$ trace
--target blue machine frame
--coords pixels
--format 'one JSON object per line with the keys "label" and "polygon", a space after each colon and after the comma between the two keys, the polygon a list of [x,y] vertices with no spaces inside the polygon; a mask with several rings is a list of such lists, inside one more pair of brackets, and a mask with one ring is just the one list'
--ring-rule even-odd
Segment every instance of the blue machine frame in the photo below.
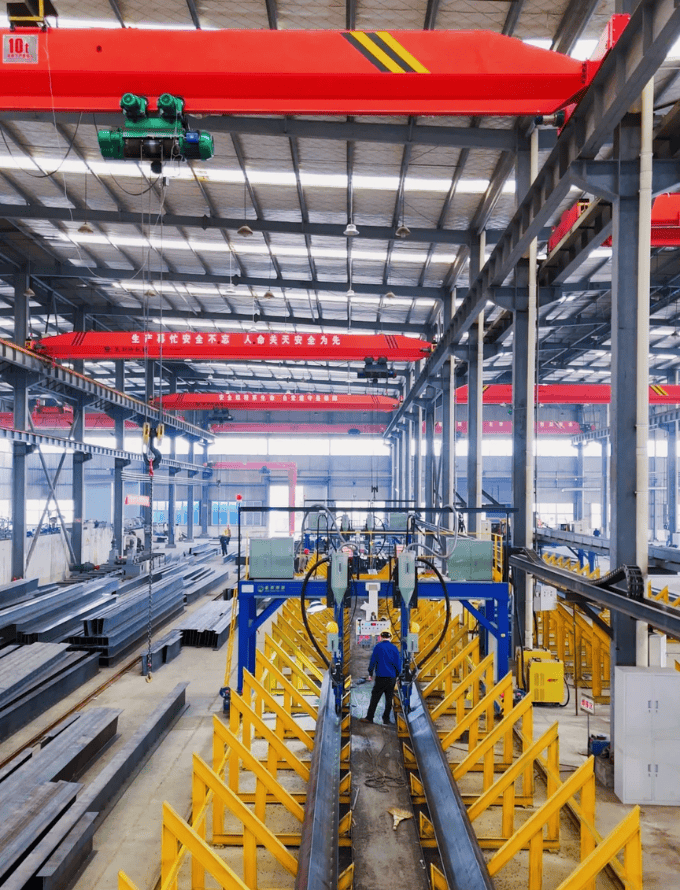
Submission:
{"label": "blue machine frame", "polygon": [[[447,582],[447,590],[451,600],[460,601],[479,623],[483,648],[487,654],[495,646],[496,680],[500,679],[508,672],[510,652],[510,622],[511,608],[509,583],[503,582],[462,582]],[[238,692],[243,692],[243,669],[254,673],[258,629],[280,606],[285,599],[300,596],[303,580],[274,579],[270,580],[239,580],[238,653]],[[439,581],[418,581],[418,599],[440,599],[443,595]],[[328,589],[326,579],[308,581],[305,599],[326,599]],[[352,596],[368,596],[366,585],[376,581],[352,580],[350,586]],[[392,596],[392,582],[381,580],[379,597]],[[483,610],[473,607],[471,600],[483,600]],[[260,600],[268,600],[259,610]]]}

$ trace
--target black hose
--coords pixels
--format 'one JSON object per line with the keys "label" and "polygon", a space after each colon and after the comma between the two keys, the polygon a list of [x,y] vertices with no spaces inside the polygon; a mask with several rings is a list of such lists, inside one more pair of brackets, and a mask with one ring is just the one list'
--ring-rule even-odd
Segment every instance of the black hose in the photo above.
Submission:
{"label": "black hose", "polygon": [[[446,602],[446,617],[444,627],[437,643],[434,649],[438,649],[444,638],[450,622],[450,599],[444,578],[434,564],[429,560],[424,557],[417,557],[417,561],[424,563],[437,577],[443,589]],[[421,667],[422,663],[416,662],[417,669]]]}
{"label": "black hose", "polygon": [[319,646],[310,628],[307,616],[305,601],[305,594],[309,579],[319,566],[330,562],[329,557],[325,557],[314,564],[307,572],[303,581],[301,592],[301,611],[304,625],[308,635],[314,647],[327,668],[331,666],[325,654]]}
{"label": "black hose", "polygon": [[558,705],[560,708],[564,708],[568,706],[570,701],[570,687],[565,676],[564,682],[567,690],[567,701]]}

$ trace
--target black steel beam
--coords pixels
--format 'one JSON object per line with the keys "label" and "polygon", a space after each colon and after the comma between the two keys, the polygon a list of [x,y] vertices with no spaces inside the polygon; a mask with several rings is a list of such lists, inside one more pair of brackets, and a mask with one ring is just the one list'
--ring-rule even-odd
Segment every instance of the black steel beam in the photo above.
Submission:
{"label": "black steel beam", "polygon": [[403,705],[412,745],[417,760],[420,779],[423,785],[445,876],[451,890],[492,890],[494,886],[459,791],[453,778],[450,765],[442,748],[439,737],[417,683],[413,683],[409,710]]}
{"label": "black steel beam", "polygon": [[325,674],[320,692],[314,749],[312,755],[298,860],[299,864],[294,890],[330,890],[337,887],[339,867],[338,849],[341,734],[341,721],[335,711],[335,698],[329,674]]}
{"label": "black steel beam", "polygon": [[510,565],[564,591],[572,591],[582,596],[590,602],[648,624],[660,631],[676,638],[680,637],[680,613],[678,609],[647,599],[638,600],[630,597],[619,586],[619,591],[598,587],[577,574],[545,564],[533,551],[523,551],[511,555],[509,559]]}

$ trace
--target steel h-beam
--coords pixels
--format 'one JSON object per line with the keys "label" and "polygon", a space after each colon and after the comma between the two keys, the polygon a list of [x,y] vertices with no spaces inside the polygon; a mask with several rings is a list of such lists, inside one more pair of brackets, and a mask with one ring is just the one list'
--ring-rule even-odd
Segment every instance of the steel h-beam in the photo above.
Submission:
{"label": "steel h-beam", "polygon": [[437,845],[448,886],[457,890],[493,890],[493,884],[461,796],[452,775],[451,767],[442,748],[437,732],[416,681],[413,685],[409,703],[403,702],[403,711],[409,729],[410,739],[418,764],[419,775],[424,789],[430,816],[434,826]]}
{"label": "steel h-beam", "polygon": [[320,692],[314,746],[312,754],[304,817],[301,833],[298,871],[295,882],[295,890],[316,890],[337,887],[339,868],[339,848],[338,841],[339,819],[339,798],[341,738],[341,721],[335,707],[335,698],[328,671],[324,676]]}
{"label": "steel h-beam", "polygon": [[[614,133],[614,155],[621,163],[617,198],[613,206],[612,306],[612,350],[611,365],[612,387],[611,521],[610,544],[612,566],[638,565],[645,576],[647,571],[647,531],[649,518],[648,467],[648,416],[649,278],[651,187],[649,183],[648,208],[643,207],[644,188],[641,173],[641,151],[644,146],[644,128],[648,124],[651,149],[651,107],[647,115],[627,115]],[[636,665],[636,626],[629,616],[614,614],[612,618],[613,639],[612,654],[612,689],[615,665]]]}

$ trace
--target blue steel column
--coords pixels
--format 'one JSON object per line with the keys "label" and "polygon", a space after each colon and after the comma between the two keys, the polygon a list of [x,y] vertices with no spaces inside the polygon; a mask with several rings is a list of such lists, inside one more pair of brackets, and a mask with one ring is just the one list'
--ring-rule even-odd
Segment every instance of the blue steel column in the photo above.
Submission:
{"label": "blue steel column", "polygon": [[[619,164],[619,198],[613,202],[612,312],[611,378],[612,382],[611,417],[611,513],[610,550],[612,568],[626,564],[639,566],[645,576],[647,571],[648,487],[648,410],[649,302],[649,275],[651,195],[646,209],[640,199],[641,116],[628,114],[614,133],[614,158]],[[616,665],[636,665],[636,621],[614,610],[611,617],[613,636],[611,656],[611,700],[614,708],[613,676]]]}
{"label": "blue steel column", "polygon": [[[482,481],[483,467],[482,444],[483,402],[483,348],[484,314],[482,310],[477,320],[469,329],[468,338],[468,404],[467,413],[468,435],[467,474],[467,503],[469,507],[480,507],[482,502]],[[477,239],[473,239],[470,252],[470,283],[475,280],[484,263],[485,236],[482,232]],[[470,533],[475,534],[479,528],[479,513],[469,513],[467,527]]]}
{"label": "blue steel column", "polygon": [[404,426],[404,481],[404,491],[403,498],[409,501],[412,497],[411,493],[413,480],[412,473],[412,457],[411,453],[412,439],[412,421],[407,417]]}
{"label": "blue steel column", "polygon": [[[12,524],[11,579],[23,578],[25,562],[26,520],[26,459],[29,449],[25,443],[13,442],[12,484]],[[16,343],[23,347],[28,337],[29,299],[25,293],[31,281],[26,273],[17,273],[14,278],[14,338]],[[14,369],[13,381],[14,397],[14,428],[20,430],[28,430],[28,382],[26,373],[18,369]]]}

